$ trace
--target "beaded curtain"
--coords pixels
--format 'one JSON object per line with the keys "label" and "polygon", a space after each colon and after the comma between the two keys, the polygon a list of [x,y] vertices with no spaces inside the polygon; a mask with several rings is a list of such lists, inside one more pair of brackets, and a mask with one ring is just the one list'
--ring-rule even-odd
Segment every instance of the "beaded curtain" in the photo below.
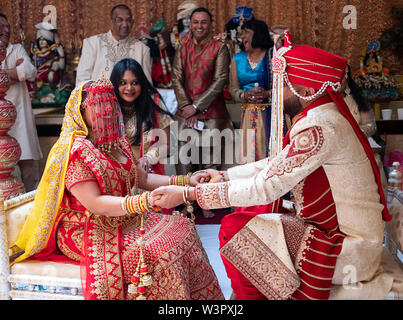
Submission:
{"label": "beaded curtain", "polygon": [[[379,38],[383,31],[398,23],[392,18],[391,11],[392,6],[403,8],[403,0],[198,0],[199,5],[208,8],[213,16],[213,29],[214,33],[222,32],[238,6],[248,6],[253,7],[253,12],[256,18],[263,20],[270,26],[277,25],[286,25],[290,28],[295,43],[315,46],[345,57],[356,71],[359,66],[359,58],[364,47],[371,41]],[[29,51],[29,42],[34,40],[36,32],[35,25],[43,20],[46,14],[42,13],[44,5],[54,5],[57,10],[57,27],[63,45],[67,54],[67,66],[71,63],[73,57],[80,54],[80,48],[83,38],[108,31],[110,24],[109,14],[112,7],[117,4],[124,3],[132,9],[134,20],[132,35],[136,37],[136,31],[139,26],[145,26],[149,28],[162,16],[167,26],[164,35],[167,40],[172,26],[176,21],[177,6],[184,0],[104,0],[101,5],[99,0],[23,0],[19,1],[11,0],[2,0],[2,7],[0,11],[6,14],[12,27],[12,42],[20,42],[25,38],[25,47]],[[343,27],[343,19],[349,14],[342,11],[347,4],[356,7],[357,25],[356,29],[347,29]],[[385,51],[384,56],[385,65],[389,67],[391,71],[401,73],[403,63],[391,52]]]}

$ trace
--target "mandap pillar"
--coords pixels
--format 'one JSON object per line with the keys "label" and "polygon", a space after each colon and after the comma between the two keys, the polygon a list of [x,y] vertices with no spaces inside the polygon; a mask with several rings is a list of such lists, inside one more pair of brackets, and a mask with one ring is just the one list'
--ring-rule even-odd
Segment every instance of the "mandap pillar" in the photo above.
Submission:
{"label": "mandap pillar", "polygon": [[[4,98],[9,87],[9,78],[7,72],[0,68],[0,192],[5,201],[26,192],[23,182],[19,178],[12,176],[12,171],[19,161],[21,154],[21,149],[17,140],[9,135],[8,131],[15,122],[17,114],[16,109],[12,102]],[[0,62],[2,61],[1,56],[2,56],[0,52]]]}

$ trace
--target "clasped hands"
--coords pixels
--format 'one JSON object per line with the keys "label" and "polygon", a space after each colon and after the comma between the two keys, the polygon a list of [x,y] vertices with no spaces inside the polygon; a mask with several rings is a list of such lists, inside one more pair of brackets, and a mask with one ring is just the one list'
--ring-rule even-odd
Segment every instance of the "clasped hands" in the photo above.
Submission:
{"label": "clasped hands", "polygon": [[269,90],[267,91],[263,89],[265,88],[260,87],[256,87],[246,92],[245,91],[244,98],[247,103],[255,104],[259,104],[263,102],[263,100],[271,96],[271,91]]}
{"label": "clasped hands", "polygon": [[184,194],[185,188],[189,188],[192,190],[189,194],[189,197],[185,200],[190,201],[194,201],[194,194],[193,189],[197,184],[213,182],[224,182],[225,178],[222,173],[216,170],[212,169],[207,169],[196,172],[191,176],[190,181],[190,187],[172,185],[159,187],[151,192],[150,197],[151,205],[154,206],[167,209],[176,207],[184,202]]}
{"label": "clasped hands", "polygon": [[198,121],[200,117],[200,113],[198,111],[194,106],[189,104],[189,105],[184,106],[182,109],[177,109],[179,110],[175,113],[178,115],[184,118],[185,120],[186,125],[190,128],[194,128],[197,124],[197,120]]}

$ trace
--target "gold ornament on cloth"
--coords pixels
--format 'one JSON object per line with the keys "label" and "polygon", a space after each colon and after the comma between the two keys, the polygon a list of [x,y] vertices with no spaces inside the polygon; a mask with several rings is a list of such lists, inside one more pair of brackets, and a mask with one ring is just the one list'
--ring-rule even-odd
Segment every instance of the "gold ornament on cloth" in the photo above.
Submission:
{"label": "gold ornament on cloth", "polygon": [[144,254],[143,250],[146,243],[144,236],[145,236],[144,220],[146,213],[140,213],[141,221],[139,231],[139,237],[137,240],[137,244],[140,250],[138,263],[136,269],[135,273],[131,276],[131,282],[128,287],[128,294],[138,294],[135,300],[147,300],[145,295],[146,291],[146,287],[152,285],[152,277],[149,273],[149,268],[145,261]]}
{"label": "gold ornament on cloth", "polygon": [[189,215],[189,218],[192,224],[194,225],[195,223],[194,208],[192,204],[193,203],[188,200],[189,194],[189,190],[190,186],[186,186],[184,190],[182,195],[183,199],[184,204],[185,203],[187,211]]}

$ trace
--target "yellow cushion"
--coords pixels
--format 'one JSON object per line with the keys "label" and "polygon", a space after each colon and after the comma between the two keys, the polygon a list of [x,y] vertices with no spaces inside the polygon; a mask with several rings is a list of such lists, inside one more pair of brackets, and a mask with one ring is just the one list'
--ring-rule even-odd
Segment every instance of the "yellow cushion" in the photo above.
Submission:
{"label": "yellow cushion", "polygon": [[389,206],[389,211],[392,216],[392,220],[386,224],[386,228],[388,235],[397,245],[401,252],[403,249],[403,204],[397,198],[393,198]]}
{"label": "yellow cushion", "polygon": [[33,201],[28,202],[22,205],[11,209],[7,211],[7,226],[8,246],[11,247],[14,245],[23,226],[26,218],[28,216],[30,209],[33,205]]}
{"label": "yellow cushion", "polygon": [[43,276],[54,277],[69,278],[80,279],[80,265],[76,265],[67,263],[64,263],[49,261],[27,260],[22,262],[17,263],[11,267],[11,274],[16,275],[28,275]]}

